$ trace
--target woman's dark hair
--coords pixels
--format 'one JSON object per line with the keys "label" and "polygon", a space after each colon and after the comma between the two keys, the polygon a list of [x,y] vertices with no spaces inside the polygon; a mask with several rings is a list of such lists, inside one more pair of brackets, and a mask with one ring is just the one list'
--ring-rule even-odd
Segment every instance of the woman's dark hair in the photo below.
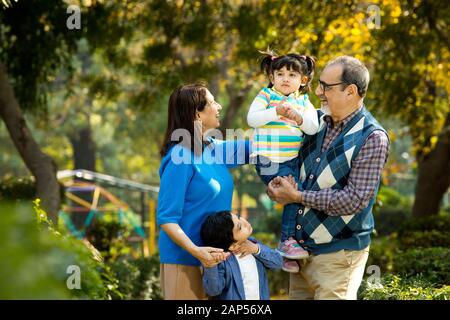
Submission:
{"label": "woman's dark hair", "polygon": [[235,242],[233,234],[234,222],[233,222],[231,213],[228,211],[221,211],[208,216],[203,223],[201,227],[201,237],[204,245],[222,249],[228,251],[230,246]]}
{"label": "woman's dark hair", "polygon": [[[276,53],[269,49],[265,51],[260,51],[263,55],[263,57],[260,66],[262,71],[266,73],[269,78],[273,75],[276,70],[279,70],[285,67],[289,70],[293,70],[299,73],[308,77],[308,80],[306,84],[301,86],[299,89],[301,93],[308,93],[311,89],[310,85],[314,75],[315,67],[316,62],[313,57],[305,55],[301,55],[294,53],[290,53],[286,55],[277,56]],[[270,82],[268,86],[269,88],[273,87],[273,84]]]}
{"label": "woman's dark hair", "polygon": [[[207,103],[206,94],[207,87],[202,83],[183,85],[175,89],[170,96],[168,106],[168,121],[167,128],[162,146],[160,152],[161,157],[164,157],[173,144],[183,143],[190,147],[193,152],[194,150],[195,143],[194,138],[200,134],[201,139],[201,132],[196,135],[193,133],[196,129],[194,123],[196,119],[196,115],[197,111],[203,111]],[[172,141],[172,133],[177,129],[183,129],[187,130],[190,136],[190,141],[183,141],[185,137],[180,141]]]}

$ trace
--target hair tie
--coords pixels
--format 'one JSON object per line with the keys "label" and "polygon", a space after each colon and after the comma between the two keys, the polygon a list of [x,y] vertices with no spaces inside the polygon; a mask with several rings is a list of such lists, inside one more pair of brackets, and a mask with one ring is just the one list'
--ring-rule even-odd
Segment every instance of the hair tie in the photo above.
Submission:
{"label": "hair tie", "polygon": [[273,61],[278,58],[275,56],[271,56],[271,60]]}

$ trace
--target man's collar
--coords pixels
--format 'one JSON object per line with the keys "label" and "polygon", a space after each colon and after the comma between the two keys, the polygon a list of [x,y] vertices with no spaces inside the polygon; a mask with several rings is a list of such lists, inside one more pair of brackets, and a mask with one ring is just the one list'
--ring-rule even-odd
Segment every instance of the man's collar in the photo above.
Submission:
{"label": "man's collar", "polygon": [[339,126],[341,130],[348,122],[349,122],[363,109],[364,105],[363,102],[357,109],[345,118],[342,120],[335,123],[334,122],[331,116],[332,115],[325,115],[324,117],[324,121],[325,121],[330,125],[333,127],[335,126]]}

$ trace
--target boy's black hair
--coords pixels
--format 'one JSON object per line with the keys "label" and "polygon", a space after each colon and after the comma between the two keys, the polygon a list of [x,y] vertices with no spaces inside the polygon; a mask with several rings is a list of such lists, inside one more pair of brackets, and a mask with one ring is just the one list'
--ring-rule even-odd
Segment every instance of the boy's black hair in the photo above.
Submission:
{"label": "boy's black hair", "polygon": [[203,242],[205,246],[209,246],[223,249],[224,251],[228,251],[230,246],[235,242],[233,234],[234,223],[233,222],[231,213],[228,211],[221,211],[208,216],[203,223],[201,227],[201,237]]}

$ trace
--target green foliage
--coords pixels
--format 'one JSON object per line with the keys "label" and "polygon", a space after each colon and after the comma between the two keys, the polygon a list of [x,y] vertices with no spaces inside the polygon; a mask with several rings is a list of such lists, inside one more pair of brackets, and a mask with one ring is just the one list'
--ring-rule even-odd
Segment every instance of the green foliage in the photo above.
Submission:
{"label": "green foliage", "polygon": [[0,181],[0,200],[4,199],[5,200],[31,200],[35,198],[36,194],[36,188],[34,179],[30,177],[17,178],[11,177],[7,177]]}
{"label": "green foliage", "polygon": [[157,300],[162,299],[162,293],[160,285],[159,272],[159,259],[156,255],[151,257],[145,257],[138,259],[132,259],[122,258],[110,263],[111,269],[116,277],[119,281],[119,290],[123,296],[120,298],[125,299],[134,299]]}
{"label": "green foliage", "polygon": [[374,72],[381,81],[374,81],[373,92],[373,98],[386,114],[397,114],[410,128],[409,132],[413,139],[416,151],[420,154],[427,154],[433,146],[433,141],[432,137],[437,135],[442,128],[445,118],[448,113],[448,97],[449,83],[447,73],[449,52],[447,44],[448,33],[445,27],[449,20],[449,1],[437,1],[433,2],[423,1],[412,2],[408,1],[402,1],[397,4],[382,7],[384,14],[380,29],[373,33]]}
{"label": "green foliage", "polygon": [[379,284],[371,284],[366,281],[363,281],[358,294],[358,299],[369,300],[450,300],[450,286],[446,285],[446,286],[439,287],[420,277],[414,277],[406,279],[395,275],[389,274],[382,278]]}
{"label": "green foliage", "polygon": [[98,250],[107,262],[115,259],[119,256],[130,252],[130,248],[126,245],[126,238],[129,234],[129,232],[125,226],[116,221],[107,221],[103,219],[96,219],[92,227],[87,231],[87,238],[92,245]]}
{"label": "green foliage", "polygon": [[289,273],[282,270],[278,270],[274,271],[272,270],[267,270],[268,281],[269,285],[269,289],[271,296],[275,296],[284,295],[288,294],[289,288],[289,277],[290,279]]}
{"label": "green foliage", "polygon": [[[0,200],[10,201],[15,200],[24,201],[31,200],[35,199],[36,195],[36,184],[35,179],[31,176],[27,176],[19,178],[14,177],[10,176],[7,176],[0,181]],[[64,195],[64,188],[62,184],[60,184],[60,196],[63,197]]]}
{"label": "green foliage", "polygon": [[373,237],[370,247],[369,255],[368,260],[366,264],[367,266],[374,265],[379,266],[382,273],[389,272],[393,270],[393,264],[394,258],[397,253],[398,249],[397,239],[395,234],[389,236]]}
{"label": "green foliage", "polygon": [[400,208],[405,209],[410,207],[411,205],[410,201],[407,197],[403,196],[400,192],[394,189],[387,186],[380,187],[377,197],[377,203],[380,207],[380,211],[384,208]]}
{"label": "green foliage", "polygon": [[259,233],[255,233],[251,236],[253,237],[259,241],[267,246],[272,248],[276,248],[278,245],[278,240],[279,242],[278,236],[273,233],[267,232],[257,232]]}
{"label": "green foliage", "polygon": [[405,232],[416,231],[429,231],[434,230],[442,232],[448,232],[450,229],[450,215],[445,215],[443,216],[436,216],[416,218],[407,220],[401,227],[399,233],[400,238]]}
{"label": "green foliage", "polygon": [[450,233],[436,230],[431,230],[427,231],[407,231],[403,232],[399,239],[399,249],[405,250],[417,248],[421,248],[440,247],[450,248]]}
{"label": "green foliage", "polygon": [[447,215],[427,218],[409,219],[402,223],[396,232],[388,236],[375,236],[372,242],[367,265],[375,265],[379,266],[384,277],[381,281],[382,286],[363,282],[360,291],[360,299],[367,299],[397,300],[428,299],[433,300],[450,299],[450,256],[448,227],[449,221]]}
{"label": "green foliage", "polygon": [[394,232],[398,232],[401,227],[402,223],[406,220],[411,217],[410,210],[405,208],[382,208],[377,211],[373,213],[374,217],[375,225],[375,230],[376,234],[383,235],[388,235]]}
{"label": "green foliage", "polygon": [[450,247],[450,235],[448,231],[450,228],[450,216],[446,215],[441,216],[435,216],[409,219],[404,222],[401,226],[398,233],[399,249],[406,250],[412,248],[446,247],[446,248]]}
{"label": "green foliage", "polygon": [[70,73],[72,71],[69,63],[71,55],[76,51],[78,38],[86,37],[95,47],[104,48],[110,59],[113,63],[119,59],[111,59],[111,53],[107,50],[116,44],[122,37],[127,35],[127,31],[131,29],[134,25],[121,23],[116,10],[125,10],[122,6],[122,2],[108,2],[104,3],[96,2],[90,5],[80,6],[82,10],[81,29],[69,30],[65,24],[69,16],[66,12],[68,5],[66,1],[60,0],[51,0],[47,1],[12,1],[11,5],[0,11],[0,61],[7,62],[7,69],[13,85],[15,93],[23,110],[38,110],[45,113],[46,109],[48,83],[53,81],[60,67],[65,66]]}
{"label": "green foliage", "polygon": [[[45,212],[40,209],[38,203],[35,204],[35,213],[38,220],[33,219],[33,210],[29,204],[10,204],[2,202],[0,206],[2,214],[2,222],[0,226],[0,283],[1,289],[0,294],[0,299],[67,299],[71,298],[92,299],[109,299],[117,286],[117,281],[113,279],[107,267],[94,255],[94,251],[81,241],[74,238],[69,235],[55,231],[46,218]],[[71,275],[67,270],[69,266],[78,266],[80,270],[81,288],[69,290],[66,283]]]}
{"label": "green foliage", "polygon": [[377,201],[374,210],[375,229],[377,234],[382,235],[388,235],[399,230],[402,223],[411,216],[411,203],[409,199],[398,192],[398,191],[386,186],[381,187],[377,196]]}
{"label": "green foliage", "polygon": [[441,248],[437,247],[435,248],[428,248],[410,249],[395,256],[394,261],[394,272],[408,277],[418,275],[433,283],[450,285],[450,248]]}

